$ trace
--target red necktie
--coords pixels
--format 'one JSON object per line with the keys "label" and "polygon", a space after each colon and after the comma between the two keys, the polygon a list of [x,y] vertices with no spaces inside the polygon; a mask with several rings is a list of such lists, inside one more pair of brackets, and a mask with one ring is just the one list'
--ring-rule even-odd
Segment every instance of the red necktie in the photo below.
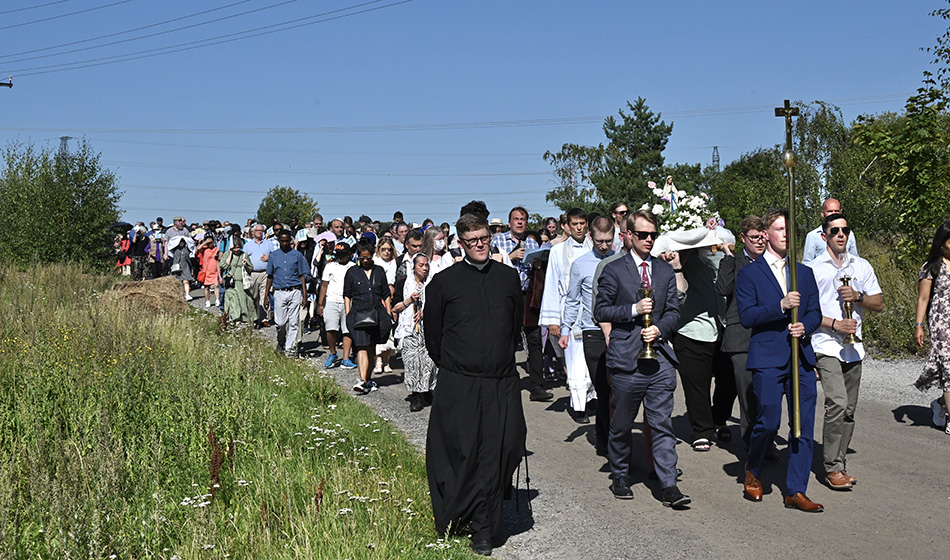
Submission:
{"label": "red necktie", "polygon": [[650,289],[650,280],[648,274],[648,264],[645,262],[641,263],[642,271],[642,287],[646,289]]}

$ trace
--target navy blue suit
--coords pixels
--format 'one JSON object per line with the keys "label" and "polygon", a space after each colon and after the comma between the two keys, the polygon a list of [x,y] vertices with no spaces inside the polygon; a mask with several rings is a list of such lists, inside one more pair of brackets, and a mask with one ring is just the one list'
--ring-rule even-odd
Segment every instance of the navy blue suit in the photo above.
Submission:
{"label": "navy blue suit", "polygon": [[657,360],[637,360],[644,344],[640,335],[643,327],[642,317],[634,314],[634,306],[641,298],[640,288],[641,272],[637,270],[632,256],[629,254],[606,265],[599,279],[594,311],[595,321],[612,323],[606,355],[607,372],[611,387],[611,404],[614,408],[608,436],[608,456],[612,478],[628,476],[632,450],[632,429],[641,401],[645,409],[646,420],[653,431],[653,447],[654,467],[663,488],[676,485],[676,439],[672,429],[673,392],[676,386],[675,366],[677,362],[674,350],[669,340],[680,318],[675,278],[672,266],[661,260],[652,258],[653,324],[659,328],[660,336],[653,344],[658,356]]}
{"label": "navy blue suit", "polygon": [[[757,416],[750,440],[747,467],[754,476],[760,477],[766,450],[774,439],[781,421],[782,396],[787,394],[789,411],[791,411],[790,391],[791,371],[791,337],[789,333],[790,313],[781,311],[780,300],[785,296],[766,260],[763,256],[739,270],[736,283],[736,297],[740,320],[743,326],[751,329],[747,367],[753,373],[753,389],[759,403]],[[800,360],[799,375],[801,422],[801,436],[796,439],[789,435],[789,461],[786,479],[786,495],[805,493],[813,455],[815,414],[817,388],[815,372],[815,355],[810,343],[810,335],[819,328],[822,317],[817,286],[811,268],[797,262],[798,288],[800,299],[798,320],[804,325],[805,334],[800,340]]]}

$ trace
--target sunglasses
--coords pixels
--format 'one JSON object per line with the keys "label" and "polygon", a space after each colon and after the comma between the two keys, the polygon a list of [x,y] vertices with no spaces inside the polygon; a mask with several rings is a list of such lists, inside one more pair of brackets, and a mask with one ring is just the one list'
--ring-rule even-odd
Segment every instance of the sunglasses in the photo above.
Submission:
{"label": "sunglasses", "polygon": [[847,226],[841,227],[833,227],[829,228],[829,236],[837,236],[840,230],[846,237],[851,233],[851,228]]}
{"label": "sunglasses", "polygon": [[644,231],[633,231],[629,232],[636,236],[640,240],[646,240],[648,237],[652,240],[656,240],[660,234],[659,232],[655,231],[648,232]]}

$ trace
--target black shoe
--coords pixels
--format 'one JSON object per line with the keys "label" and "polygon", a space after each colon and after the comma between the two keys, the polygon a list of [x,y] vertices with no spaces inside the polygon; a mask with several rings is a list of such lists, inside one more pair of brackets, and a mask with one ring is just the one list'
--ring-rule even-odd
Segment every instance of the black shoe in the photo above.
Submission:
{"label": "black shoe", "polygon": [[417,412],[421,411],[424,407],[424,399],[421,393],[412,393],[410,396],[410,412]]}
{"label": "black shoe", "polygon": [[427,391],[423,393],[422,393],[424,404],[428,406],[431,406],[433,402],[433,395],[432,391]]}
{"label": "black shoe", "polygon": [[566,382],[567,380],[567,375],[565,371],[563,370],[556,370],[554,373],[555,380],[562,382]]}
{"label": "black shoe", "polygon": [[630,483],[628,478],[623,476],[613,480],[610,486],[610,489],[616,499],[633,499],[633,493],[630,487]]}
{"label": "black shoe", "polygon": [[475,541],[473,540],[472,544],[472,548],[473,552],[479,555],[486,556],[491,556],[492,552],[492,548],[490,540],[479,540]]}
{"label": "black shoe", "polygon": [[529,399],[532,401],[544,402],[553,400],[553,393],[547,390],[542,387],[536,387],[530,391]]}
{"label": "black shoe", "polygon": [[[658,481],[659,479],[658,475],[655,471],[651,471],[648,476],[649,479],[653,481]],[[683,473],[682,469],[678,468],[676,470],[676,478],[678,481],[682,477]]]}
{"label": "black shoe", "polygon": [[724,443],[732,442],[732,434],[728,427],[723,426],[717,429],[716,434],[717,440]]}
{"label": "black shoe", "polygon": [[568,411],[569,414],[574,421],[579,424],[589,424],[590,420],[588,415],[586,411],[575,411],[569,408]]}
{"label": "black shoe", "polygon": [[691,503],[691,499],[680,491],[676,485],[675,485],[662,489],[662,504],[667,507],[675,508],[679,508]]}

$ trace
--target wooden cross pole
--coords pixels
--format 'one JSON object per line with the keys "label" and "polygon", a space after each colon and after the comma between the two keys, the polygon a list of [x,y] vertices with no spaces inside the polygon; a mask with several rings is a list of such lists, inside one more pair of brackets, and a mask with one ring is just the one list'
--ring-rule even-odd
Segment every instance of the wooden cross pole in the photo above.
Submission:
{"label": "wooden cross pole", "polygon": [[[790,278],[789,291],[797,291],[796,243],[795,212],[796,203],[794,173],[794,169],[797,164],[797,158],[792,150],[792,117],[799,116],[799,108],[790,106],[790,101],[786,99],[783,107],[775,108],[775,117],[784,117],[786,127],[786,143],[782,161],[788,170],[788,220],[785,226],[787,238],[787,253]],[[800,342],[798,338],[791,337],[791,389],[792,411],[790,411],[793,437],[797,438],[801,437],[801,420],[799,374],[800,352]],[[790,323],[798,323],[798,307],[792,307]]]}

